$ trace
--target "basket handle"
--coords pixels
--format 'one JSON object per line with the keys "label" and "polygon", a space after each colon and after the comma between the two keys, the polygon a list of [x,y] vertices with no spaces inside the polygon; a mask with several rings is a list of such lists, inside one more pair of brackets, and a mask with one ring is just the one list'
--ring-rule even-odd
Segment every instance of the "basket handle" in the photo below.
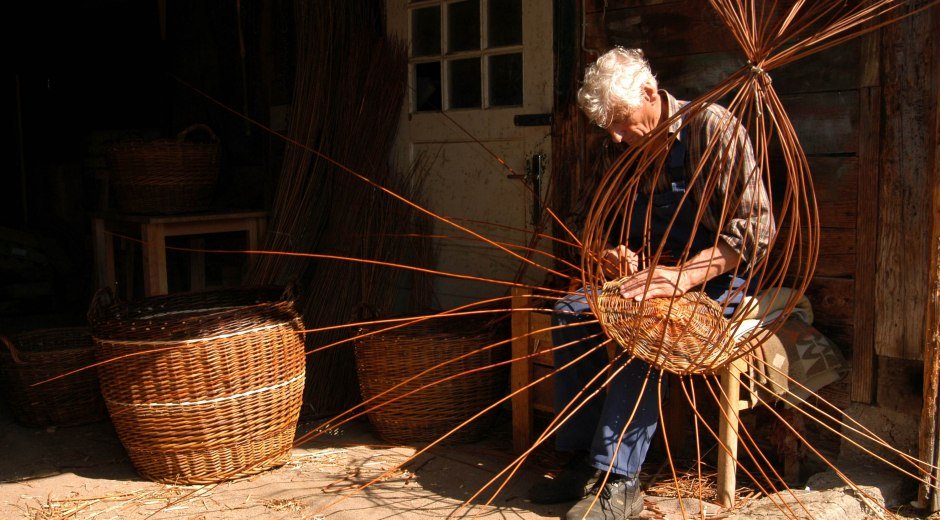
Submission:
{"label": "basket handle", "polygon": [[218,137],[208,125],[198,123],[190,126],[183,130],[178,133],[176,137],[177,141],[181,142],[185,141],[189,134],[195,131],[200,130],[205,132],[209,135],[211,140],[215,142],[219,141]]}
{"label": "basket handle", "polygon": [[95,292],[91,301],[87,315],[88,322],[92,324],[102,320],[105,309],[113,304],[118,300],[111,287],[102,287]]}
{"label": "basket handle", "polygon": [[0,336],[0,340],[6,347],[9,351],[14,362],[18,364],[24,364],[19,355],[18,351],[15,346],[12,342],[6,335]]}

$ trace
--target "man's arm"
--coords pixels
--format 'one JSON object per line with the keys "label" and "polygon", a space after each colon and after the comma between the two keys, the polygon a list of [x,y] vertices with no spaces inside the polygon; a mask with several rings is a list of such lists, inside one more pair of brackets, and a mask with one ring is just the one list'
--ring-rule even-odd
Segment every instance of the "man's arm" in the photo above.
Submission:
{"label": "man's arm", "polygon": [[698,286],[719,275],[731,270],[739,264],[741,256],[725,242],[719,241],[717,246],[704,249],[680,266],[657,266],[637,273],[622,284],[620,290],[622,297],[630,299],[641,300],[645,298],[668,297],[678,296]]}
{"label": "man's arm", "polygon": [[[768,196],[754,156],[752,145],[743,126],[727,111],[714,106],[707,109],[691,123],[690,158],[694,167],[706,168],[699,175],[713,176],[716,183],[708,202],[704,202],[700,192],[696,198],[701,203],[709,204],[701,223],[717,233],[718,239],[715,246],[703,250],[678,266],[656,266],[638,273],[623,283],[621,293],[624,297],[636,299],[677,296],[739,266],[744,260],[752,266],[766,254],[775,227]],[[700,189],[703,183],[701,179],[695,182],[696,189]]]}

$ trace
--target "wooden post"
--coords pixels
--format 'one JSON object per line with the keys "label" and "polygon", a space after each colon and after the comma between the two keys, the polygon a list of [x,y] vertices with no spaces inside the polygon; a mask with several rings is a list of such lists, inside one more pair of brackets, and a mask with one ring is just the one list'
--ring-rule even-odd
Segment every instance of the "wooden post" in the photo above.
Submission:
{"label": "wooden post", "polygon": [[[933,110],[933,149],[930,154],[932,162],[928,168],[932,176],[930,217],[932,224],[930,236],[932,241],[930,266],[930,297],[925,314],[923,409],[921,419],[919,441],[919,458],[937,468],[940,461],[940,380],[940,92],[940,56],[940,40],[937,36],[940,31],[940,9],[932,9],[930,13],[930,33],[933,37],[933,60],[928,66],[928,77],[932,78],[932,100],[929,105]],[[929,512],[940,511],[940,496],[934,489],[940,482],[940,470],[936,469],[932,471],[925,467],[932,477],[932,486],[921,483],[918,496],[918,505],[926,506]]]}

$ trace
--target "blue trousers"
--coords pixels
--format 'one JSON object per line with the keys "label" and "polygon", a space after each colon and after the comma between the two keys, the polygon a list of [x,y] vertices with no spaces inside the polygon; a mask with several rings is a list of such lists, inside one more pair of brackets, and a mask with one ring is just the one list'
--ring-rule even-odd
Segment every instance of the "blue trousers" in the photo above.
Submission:
{"label": "blue trousers", "polygon": [[[609,383],[606,390],[589,401],[556,432],[556,448],[565,451],[585,450],[589,452],[591,465],[595,468],[631,477],[637,475],[645,459],[659,420],[658,398],[658,371],[650,372],[648,364],[637,359],[627,362],[628,356],[624,355],[611,365],[606,348],[601,347],[570,367],[554,375],[555,411],[560,412],[596,375],[601,374],[592,387],[578,398],[579,402],[610,376],[604,371],[610,364],[613,370],[622,369]],[[552,320],[553,325],[573,325],[552,330],[555,368],[561,367],[600,344],[606,337],[597,323],[576,325],[580,322],[594,319],[581,291],[558,301],[555,305]],[[639,405],[631,421],[630,416],[639,401]],[[643,390],[643,384],[649,374],[649,380]],[[618,444],[622,432],[624,437]]]}

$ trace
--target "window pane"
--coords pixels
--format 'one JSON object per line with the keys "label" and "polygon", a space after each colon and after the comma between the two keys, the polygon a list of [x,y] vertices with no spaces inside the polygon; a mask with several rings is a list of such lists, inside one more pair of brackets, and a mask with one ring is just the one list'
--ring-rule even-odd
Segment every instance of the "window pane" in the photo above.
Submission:
{"label": "window pane", "polygon": [[447,52],[478,50],[480,46],[480,33],[479,0],[470,0],[448,4],[448,45]]}
{"label": "window pane", "polygon": [[449,108],[479,108],[481,104],[481,70],[479,58],[448,61],[449,77]]}
{"label": "window pane", "polygon": [[412,56],[416,57],[440,54],[440,41],[441,37],[440,14],[440,6],[434,6],[425,8],[412,10],[412,32],[411,36],[412,44]]}
{"label": "window pane", "polygon": [[489,99],[490,106],[508,106],[523,105],[522,53],[512,53],[514,54],[496,55],[488,57]]}
{"label": "window pane", "polygon": [[487,17],[488,33],[488,47],[495,47],[522,44],[522,11],[521,0],[489,0]]}
{"label": "window pane", "polygon": [[436,111],[441,110],[442,106],[441,97],[441,66],[440,62],[431,62],[429,63],[421,63],[415,64],[415,71],[416,111]]}

